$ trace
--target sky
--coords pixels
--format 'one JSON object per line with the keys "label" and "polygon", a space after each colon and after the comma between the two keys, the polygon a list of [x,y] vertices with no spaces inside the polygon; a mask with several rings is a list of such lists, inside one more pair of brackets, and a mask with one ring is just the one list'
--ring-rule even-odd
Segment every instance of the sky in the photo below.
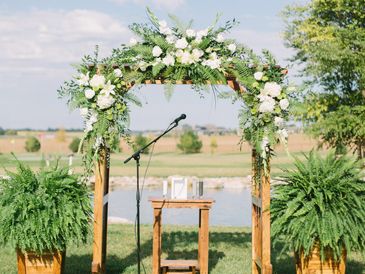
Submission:
{"label": "sky", "polygon": [[[169,21],[168,14],[175,14],[184,21],[194,20],[194,28],[203,29],[211,24],[217,13],[222,13],[221,22],[235,18],[241,23],[228,35],[258,52],[264,48],[269,49],[276,57],[282,66],[288,65],[287,58],[291,57],[292,51],[284,47],[282,37],[284,26],[279,14],[285,6],[295,2],[287,0],[223,0],[61,0],[1,0],[0,5],[0,128],[34,128],[38,129],[57,128],[82,128],[82,120],[77,111],[70,112],[65,101],[58,98],[57,90],[65,80],[70,80],[75,73],[73,65],[78,63],[83,55],[92,53],[96,44],[100,46],[101,55],[109,55],[112,48],[116,48],[122,43],[127,43],[133,35],[127,27],[134,22],[147,22],[146,6],[150,7],[159,18]],[[131,130],[163,129],[175,118],[185,112],[187,116],[186,123],[193,125],[213,124],[230,128],[237,128],[239,104],[232,104],[231,100],[215,99],[213,92],[205,93],[203,98],[187,86],[178,86],[170,101],[166,100],[162,86],[150,85],[136,92],[143,104],[142,108],[135,107],[131,109]]]}

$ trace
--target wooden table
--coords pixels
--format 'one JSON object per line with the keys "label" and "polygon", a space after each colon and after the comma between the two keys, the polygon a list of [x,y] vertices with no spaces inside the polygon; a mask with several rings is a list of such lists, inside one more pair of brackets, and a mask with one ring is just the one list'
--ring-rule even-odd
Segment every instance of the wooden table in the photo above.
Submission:
{"label": "wooden table", "polygon": [[[161,238],[162,232],[161,228],[162,210],[164,208],[194,208],[199,209],[199,225],[198,248],[198,256],[197,265],[200,270],[200,274],[208,274],[208,265],[209,243],[209,211],[215,201],[212,199],[200,199],[180,200],[176,200],[160,198],[149,198],[150,201],[154,210],[153,239],[153,274],[160,274],[161,268]],[[169,264],[169,260],[164,260],[164,264]],[[184,264],[184,261],[178,260],[180,265]],[[187,261],[191,264],[192,260]]]}

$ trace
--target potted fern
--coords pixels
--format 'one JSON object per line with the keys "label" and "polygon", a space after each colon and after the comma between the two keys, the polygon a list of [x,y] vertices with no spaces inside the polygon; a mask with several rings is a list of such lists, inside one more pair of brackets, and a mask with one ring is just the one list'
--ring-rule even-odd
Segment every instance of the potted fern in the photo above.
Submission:
{"label": "potted fern", "polygon": [[317,152],[311,152],[305,156],[306,160],[302,161],[296,158],[295,165],[296,169],[291,171],[286,170],[283,177],[283,183],[274,187],[271,205],[272,227],[272,236],[276,239],[284,239],[286,246],[295,251],[297,274],[322,273],[345,273],[346,259],[347,252],[354,250],[364,250],[365,246],[365,184],[363,180],[359,163],[346,156],[337,157],[333,151],[323,157]]}
{"label": "potted fern", "polygon": [[0,244],[12,246],[17,252],[18,274],[37,273],[59,274],[63,271],[66,246],[70,243],[79,243],[86,242],[91,218],[91,204],[89,198],[89,192],[85,184],[80,184],[77,175],[70,175],[67,168],[54,167],[40,170],[37,174],[29,168],[18,161],[17,172],[7,172],[7,178],[0,179]]}

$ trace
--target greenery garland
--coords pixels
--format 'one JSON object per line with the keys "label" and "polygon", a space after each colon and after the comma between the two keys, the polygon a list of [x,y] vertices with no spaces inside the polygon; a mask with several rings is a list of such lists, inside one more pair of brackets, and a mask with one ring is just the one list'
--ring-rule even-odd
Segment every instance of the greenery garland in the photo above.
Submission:
{"label": "greenery garland", "polygon": [[111,56],[99,61],[96,52],[95,57],[86,56],[83,60],[82,64],[77,67],[78,75],[64,84],[59,91],[60,97],[67,97],[72,108],[79,108],[81,113],[85,120],[85,135],[79,149],[84,152],[86,165],[90,172],[93,160],[97,158],[101,147],[106,147],[113,150],[118,149],[120,136],[129,141],[128,128],[130,103],[140,104],[130,91],[131,86],[143,84],[146,80],[161,79],[166,84],[167,90],[171,91],[174,84],[187,80],[192,80],[194,90],[206,89],[207,84],[227,84],[227,78],[235,78],[245,92],[230,93],[234,100],[242,101],[242,109],[240,115],[240,124],[242,132],[242,140],[246,140],[257,150],[261,160],[259,162],[264,165],[267,171],[267,162],[270,157],[272,147],[280,141],[285,144],[287,137],[287,133],[284,127],[284,121],[288,118],[290,102],[288,94],[291,90],[287,85],[285,78],[287,70],[278,66],[275,60],[268,51],[264,51],[262,56],[257,56],[253,51],[231,39],[225,39],[224,35],[238,23],[234,20],[226,22],[224,26],[217,27],[218,17],[212,25],[202,30],[193,30],[192,21],[187,24],[182,24],[175,16],[169,15],[175,25],[170,28],[165,20],[160,21],[150,10],[146,9],[148,14],[151,24],[133,24],[129,27],[140,39],[132,38],[129,44],[113,50]]}

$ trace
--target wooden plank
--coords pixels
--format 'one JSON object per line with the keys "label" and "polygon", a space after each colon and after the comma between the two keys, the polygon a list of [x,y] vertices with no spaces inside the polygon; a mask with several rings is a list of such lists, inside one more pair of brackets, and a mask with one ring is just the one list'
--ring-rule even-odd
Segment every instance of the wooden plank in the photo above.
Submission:
{"label": "wooden plank", "polygon": [[174,267],[178,268],[189,267],[187,268],[192,267],[199,268],[199,265],[198,260],[161,260],[161,267]]}
{"label": "wooden plank", "polygon": [[17,250],[17,260],[18,270],[18,274],[26,274],[25,256],[25,255],[19,250]]}
{"label": "wooden plank", "polygon": [[215,201],[212,199],[192,200],[194,199],[188,200],[175,200],[171,199],[155,198],[149,198],[149,200],[152,204],[153,209],[154,208],[195,208],[204,209],[202,208],[208,209],[212,207],[212,205]]}
{"label": "wooden plank", "polygon": [[262,270],[262,274],[272,274],[271,255],[271,232],[270,225],[271,227],[270,218],[270,177],[269,173],[271,168],[269,167],[270,163],[268,163],[268,168],[267,175],[262,178],[261,188],[262,194],[261,192],[262,206],[262,213],[261,211],[262,219],[261,223],[262,225],[262,262],[263,266]]}
{"label": "wooden plank", "polygon": [[160,273],[161,253],[161,226],[162,210],[158,208],[154,208],[154,214],[153,235],[153,252],[152,250],[153,262],[152,261],[153,266],[152,273],[154,274],[158,274]]}
{"label": "wooden plank", "polygon": [[[251,274],[259,274],[260,272],[261,267],[256,264],[256,262],[258,259],[257,252],[257,248],[261,245],[258,241],[258,233],[259,235],[258,226],[259,222],[258,218],[257,211],[258,208],[253,205],[252,206],[252,252]],[[252,158],[251,156],[252,165],[252,180],[251,184],[252,188],[252,197],[257,197],[257,189],[255,181],[256,173],[257,175],[256,165],[257,161],[256,156],[256,152],[253,148],[252,153]]]}
{"label": "wooden plank", "polygon": [[93,259],[92,263],[91,270],[93,274],[101,274],[105,273],[106,250],[107,226],[107,222],[108,206],[107,202],[104,206],[104,196],[108,193],[109,183],[109,168],[108,164],[109,152],[105,147],[100,153],[99,161],[96,163],[95,172],[95,179],[94,202],[94,227],[93,250]]}
{"label": "wooden plank", "polygon": [[200,218],[199,239],[199,249],[198,247],[199,258],[200,274],[208,274],[209,249],[209,210],[207,209],[200,209]]}

